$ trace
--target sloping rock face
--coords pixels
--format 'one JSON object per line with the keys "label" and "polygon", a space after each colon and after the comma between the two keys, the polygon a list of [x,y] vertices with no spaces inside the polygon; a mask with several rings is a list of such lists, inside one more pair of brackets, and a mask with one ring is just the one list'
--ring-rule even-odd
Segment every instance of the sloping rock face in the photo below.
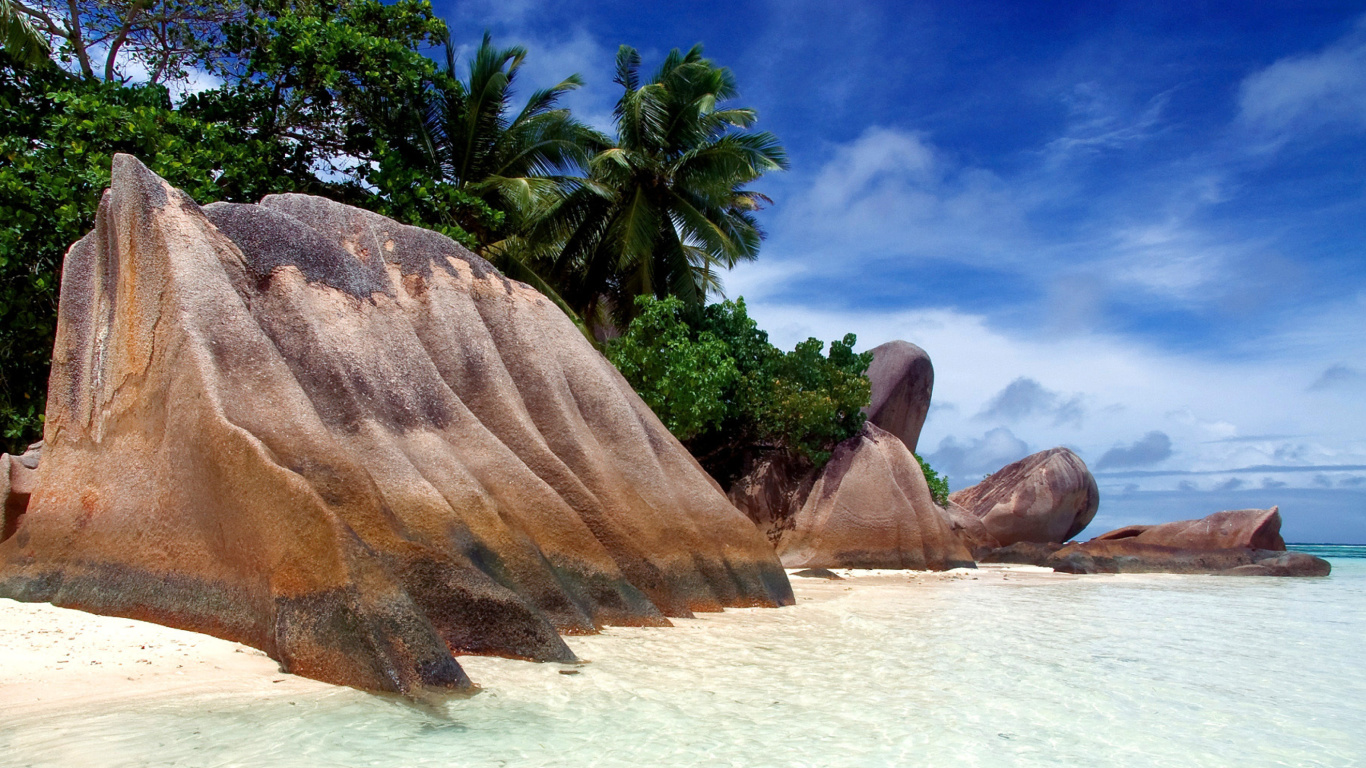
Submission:
{"label": "sloping rock face", "polygon": [[950,502],[981,521],[986,533],[1000,547],[1020,542],[1063,543],[1080,533],[1094,517],[1099,505],[1099,491],[1095,480],[1079,456],[1067,449],[1059,447],[1032,455],[1007,466],[976,485],[951,494]]}
{"label": "sloping rock face", "polygon": [[1274,507],[1268,510],[1240,510],[1219,512],[1201,519],[1148,526],[1130,526],[1109,532],[1087,542],[1070,545],[1054,552],[1040,564],[1069,573],[1118,573],[1141,572],[1204,573],[1235,575],[1305,576],[1327,576],[1332,568],[1326,560],[1303,553],[1287,551],[1280,534],[1281,520],[1278,509]]}
{"label": "sloping rock face", "polygon": [[935,505],[918,462],[900,439],[869,422],[861,434],[837,446],[830,461],[821,471],[799,511],[793,516],[791,529],[783,532],[776,547],[785,568],[877,568],[942,570],[957,567],[973,567],[972,556],[953,532],[942,510]]}
{"label": "sloping rock face", "polygon": [[18,528],[0,544],[0,595],[147,620],[224,637],[263,649],[290,672],[359,688],[410,693],[469,686],[453,651],[555,661],[574,658],[558,633],[586,633],[608,624],[657,625],[694,611],[792,603],[791,589],[771,548],[613,369],[550,302],[439,235],[319,198],[279,195],[256,205],[198,205],[128,156],[118,156],[95,231],[70,249],[64,269],[41,471]]}
{"label": "sloping rock face", "polygon": [[864,410],[870,422],[900,438],[910,451],[914,452],[930,406],[934,376],[933,366],[927,353],[917,345],[904,341],[890,341],[873,349],[873,360],[867,373],[871,387],[870,405]]}

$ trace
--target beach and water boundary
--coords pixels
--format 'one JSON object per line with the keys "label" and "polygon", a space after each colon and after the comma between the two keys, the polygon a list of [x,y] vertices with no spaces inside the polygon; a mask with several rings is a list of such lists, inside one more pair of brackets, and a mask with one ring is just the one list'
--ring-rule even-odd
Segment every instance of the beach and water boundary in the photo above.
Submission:
{"label": "beach and water boundary", "polygon": [[1366,677],[1359,650],[1366,622],[1366,546],[1327,552],[1334,574],[1320,580],[1171,575],[1072,576],[1024,566],[994,566],[949,572],[843,571],[844,581],[793,578],[799,605],[782,609],[741,609],[676,621],[673,628],[611,628],[600,635],[568,638],[583,664],[537,664],[485,657],[459,658],[483,690],[427,707],[284,674],[259,651],[209,637],[128,620],[0,599],[0,712],[0,766],[402,766],[597,765],[876,766],[880,765],[1357,766],[1366,754]]}

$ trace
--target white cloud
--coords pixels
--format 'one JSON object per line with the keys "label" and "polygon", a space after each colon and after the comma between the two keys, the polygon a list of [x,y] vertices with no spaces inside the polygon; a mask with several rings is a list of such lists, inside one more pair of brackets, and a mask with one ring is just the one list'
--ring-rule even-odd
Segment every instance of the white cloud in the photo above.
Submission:
{"label": "white cloud", "polygon": [[1348,34],[1319,52],[1285,58],[1247,77],[1242,84],[1240,94],[1240,120],[1247,125],[1286,138],[1295,132],[1333,125],[1343,125],[1357,129],[1366,128],[1366,16]]}
{"label": "white cloud", "polygon": [[782,206],[780,227],[784,246],[800,257],[831,264],[830,253],[839,253],[844,260],[853,257],[882,258],[952,258],[966,262],[999,264],[1024,258],[1020,245],[1026,239],[1023,206],[1002,179],[983,168],[961,165],[948,158],[922,134],[884,127],[871,127],[851,143],[834,146],[826,163],[811,178],[791,179],[786,186],[797,192]]}
{"label": "white cloud", "polygon": [[[1207,472],[1266,465],[1283,466],[1366,464],[1366,410],[1342,407],[1340,398],[1305,392],[1305,384],[1338,359],[1359,359],[1366,354],[1366,340],[1360,333],[1340,346],[1283,343],[1316,330],[1336,339],[1335,327],[1366,327],[1366,308],[1332,306],[1301,318],[1299,324],[1231,359],[1212,359],[1160,349],[1122,337],[1089,332],[1070,335],[1024,334],[996,329],[983,316],[943,309],[869,310],[825,310],[751,297],[748,312],[785,349],[812,335],[827,341],[854,331],[863,350],[897,338],[919,344],[932,356],[936,374],[934,402],[954,403],[954,408],[936,408],[921,437],[920,445],[970,448],[994,428],[1009,426],[1009,434],[1035,451],[1067,444],[1095,466],[1116,445],[1132,446],[1139,437],[1159,431],[1170,440],[1171,456],[1155,466]],[[1079,424],[1047,418],[982,420],[977,417],[1021,376],[1039,383],[1040,389],[1082,398],[1096,416]],[[1132,483],[1144,490],[1172,490],[1178,477],[1134,477],[1102,487],[1108,493]],[[1311,475],[1296,471],[1275,477],[1296,487],[1308,487]]]}

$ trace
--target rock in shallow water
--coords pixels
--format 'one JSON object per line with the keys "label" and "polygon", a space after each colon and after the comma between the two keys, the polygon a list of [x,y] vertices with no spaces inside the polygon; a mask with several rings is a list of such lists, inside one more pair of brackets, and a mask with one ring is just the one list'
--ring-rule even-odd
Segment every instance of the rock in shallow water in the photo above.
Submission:
{"label": "rock in shallow water", "polygon": [[444,237],[320,198],[275,195],[254,206],[215,204],[202,209],[129,156],[120,155],[93,232],[70,249],[64,266],[42,470],[18,528],[0,544],[0,595],[149,620],[224,637],[262,649],[295,674],[368,689],[408,692],[469,686],[451,651],[551,660],[574,658],[557,633],[586,633],[608,624],[647,625],[722,607],[790,604],[790,585],[770,547],[612,368],[553,304]]}
{"label": "rock in shallow water", "polygon": [[1242,510],[1218,512],[1204,518],[1149,526],[1130,526],[1105,533],[1089,541],[1063,547],[1038,564],[1071,573],[1130,573],[1153,572],[1237,575],[1294,576],[1328,576],[1332,567],[1327,561],[1304,553],[1287,551],[1280,534],[1281,520],[1278,509],[1274,507],[1267,510]]}

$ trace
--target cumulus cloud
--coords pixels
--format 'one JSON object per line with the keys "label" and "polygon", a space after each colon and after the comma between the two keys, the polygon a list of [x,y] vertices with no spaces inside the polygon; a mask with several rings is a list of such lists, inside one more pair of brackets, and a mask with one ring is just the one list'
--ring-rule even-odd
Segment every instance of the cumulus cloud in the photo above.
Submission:
{"label": "cumulus cloud", "polygon": [[1166,433],[1159,431],[1151,431],[1138,440],[1128,445],[1119,445],[1107,451],[1096,464],[1096,469],[1117,468],[1128,468],[1154,465],[1172,456],[1172,441]]}
{"label": "cumulus cloud", "polygon": [[1000,427],[989,431],[980,439],[961,439],[951,436],[944,438],[940,443],[937,450],[925,458],[938,470],[956,478],[976,478],[996,471],[1007,465],[1030,454],[1028,444],[1016,437],[1008,428]]}
{"label": "cumulus cloud", "polygon": [[1240,94],[1240,118],[1246,125],[1279,134],[1293,133],[1297,129],[1310,129],[1333,125],[1345,125],[1355,128],[1366,128],[1366,16],[1347,35],[1319,52],[1282,59],[1246,78],[1242,84]]}
{"label": "cumulus cloud", "polygon": [[1287,483],[1268,476],[1262,478],[1261,487],[1265,489],[1273,489],[1285,487]]}
{"label": "cumulus cloud", "polygon": [[1066,398],[1059,393],[1048,389],[1035,380],[1027,377],[1019,377],[1002,389],[975,417],[980,420],[1004,420],[1013,422],[1032,417],[1050,417],[1055,425],[1070,424],[1080,427],[1084,413],[1081,396]]}
{"label": "cumulus cloud", "polygon": [[1235,478],[1230,478],[1221,483],[1216,484],[1214,488],[1215,491],[1230,491],[1237,490],[1243,487],[1245,483],[1242,479],[1234,477]]}
{"label": "cumulus cloud", "polygon": [[1183,492],[1194,492],[1199,490],[1199,488],[1195,482],[1188,480],[1182,480],[1177,485],[1177,490]]}
{"label": "cumulus cloud", "polygon": [[1323,391],[1353,389],[1360,388],[1366,384],[1366,375],[1359,371],[1344,364],[1339,363],[1330,366],[1307,388],[1311,391]]}
{"label": "cumulus cloud", "polygon": [[1360,487],[1366,484],[1366,476],[1358,475],[1352,475],[1339,480],[1339,486],[1346,487]]}

